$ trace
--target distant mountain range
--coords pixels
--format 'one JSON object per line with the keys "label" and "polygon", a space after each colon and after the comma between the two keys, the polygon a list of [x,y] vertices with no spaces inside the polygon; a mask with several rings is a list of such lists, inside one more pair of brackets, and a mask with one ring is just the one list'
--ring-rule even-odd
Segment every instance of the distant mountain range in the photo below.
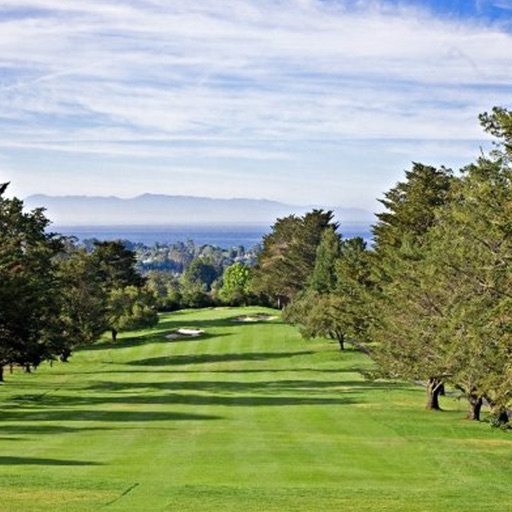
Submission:
{"label": "distant mountain range", "polygon": [[363,209],[322,206],[299,206],[261,199],[218,199],[202,197],[144,194],[133,198],[125,199],[116,197],[82,196],[63,196],[31,195],[24,200],[25,206],[29,209],[44,207],[48,217],[54,224],[62,226],[155,225],[190,224],[254,224],[271,225],[278,218],[292,214],[301,215],[314,208],[321,208],[335,211],[337,222],[347,225],[368,225],[373,222],[373,214]]}

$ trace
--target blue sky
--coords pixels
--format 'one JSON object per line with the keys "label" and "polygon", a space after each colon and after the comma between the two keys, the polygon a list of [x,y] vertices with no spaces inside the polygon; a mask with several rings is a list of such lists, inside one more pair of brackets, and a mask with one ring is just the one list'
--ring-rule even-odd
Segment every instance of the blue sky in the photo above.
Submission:
{"label": "blue sky", "polygon": [[458,168],[473,160],[490,142],[478,125],[478,114],[498,104],[509,108],[512,98],[512,0],[447,1],[267,0],[86,0],[4,0],[0,5],[0,181],[11,181],[10,193],[23,197],[36,193],[135,196],[146,192],[197,196],[267,198],[297,204],[318,204],[377,209],[376,199],[401,178],[413,161]]}

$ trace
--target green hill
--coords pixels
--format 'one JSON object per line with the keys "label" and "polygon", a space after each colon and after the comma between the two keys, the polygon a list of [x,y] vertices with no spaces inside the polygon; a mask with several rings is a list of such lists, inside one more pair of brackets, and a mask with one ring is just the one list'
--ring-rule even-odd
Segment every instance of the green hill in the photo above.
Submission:
{"label": "green hill", "polygon": [[[155,330],[124,336],[116,346],[106,341],[74,355],[70,363],[43,367],[33,374],[9,374],[0,394],[0,509],[5,512],[82,511],[280,511],[307,512],[318,511],[461,512],[485,510],[508,511],[512,509],[512,437],[485,424],[465,421],[465,404],[450,397],[444,398],[442,414],[423,410],[423,389],[400,383],[367,383],[359,372],[371,364],[363,354],[349,350],[341,354],[333,343],[302,341],[294,328],[273,319],[239,317],[265,311],[260,308],[187,311],[166,315]],[[179,329],[202,331],[199,336],[166,338]]]}

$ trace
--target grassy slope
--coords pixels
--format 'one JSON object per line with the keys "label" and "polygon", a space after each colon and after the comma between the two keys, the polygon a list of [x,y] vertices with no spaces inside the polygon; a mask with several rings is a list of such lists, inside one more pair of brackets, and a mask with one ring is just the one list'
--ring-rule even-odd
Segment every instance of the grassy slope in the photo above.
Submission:
{"label": "grassy slope", "polygon": [[[0,394],[0,510],[5,511],[224,511],[411,511],[479,511],[489,507],[496,511],[512,511],[512,436],[464,420],[463,404],[447,398],[443,404],[447,411],[439,414],[423,411],[423,390],[403,385],[365,382],[358,371],[368,363],[364,356],[352,350],[340,355],[335,346],[324,342],[308,343],[299,339],[295,330],[276,321],[253,324],[233,323],[238,310],[211,310],[167,315],[156,331],[143,333],[139,339],[126,337],[116,347],[106,343],[75,355],[70,364],[42,368],[32,375],[10,375]],[[169,342],[162,336],[173,328],[188,326],[204,328],[207,334],[201,339]]]}

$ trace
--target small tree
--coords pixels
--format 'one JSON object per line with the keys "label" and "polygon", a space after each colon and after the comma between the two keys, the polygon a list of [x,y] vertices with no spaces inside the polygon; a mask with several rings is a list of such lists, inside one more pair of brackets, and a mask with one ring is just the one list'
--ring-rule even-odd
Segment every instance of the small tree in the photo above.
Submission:
{"label": "small tree", "polygon": [[250,267],[238,262],[237,262],[225,269],[222,280],[223,284],[219,292],[219,295],[223,302],[232,305],[247,305],[251,298],[252,269]]}
{"label": "small tree", "polygon": [[146,280],[136,271],[136,256],[134,252],[126,248],[121,241],[109,241],[107,242],[96,242],[90,257],[107,299],[107,323],[111,331],[113,341],[115,341],[119,330],[147,327],[154,325],[159,321],[156,311],[156,298],[145,286]]}
{"label": "small tree", "polygon": [[156,309],[156,302],[154,294],[146,288],[141,288],[133,286],[128,286],[124,288],[113,289],[108,300],[108,318],[113,337],[114,342],[119,331],[132,330],[154,327],[158,322],[158,315]]}
{"label": "small tree", "polygon": [[284,312],[284,320],[299,325],[301,334],[306,338],[325,337],[336,340],[343,351],[347,340],[360,346],[360,341],[366,338],[369,320],[369,314],[366,299],[370,271],[369,260],[364,241],[359,238],[342,241],[331,238],[333,232],[325,231],[326,246],[332,249],[328,251],[319,248],[319,258],[308,289],[298,294]]}
{"label": "small tree", "polygon": [[108,327],[107,316],[107,294],[100,280],[92,259],[85,251],[68,244],[68,248],[65,255],[57,261],[57,275],[59,282],[59,292],[58,297],[59,309],[54,318],[55,325],[53,329],[52,342],[55,346],[55,351],[62,361],[67,361],[73,350],[77,347],[95,342]]}

